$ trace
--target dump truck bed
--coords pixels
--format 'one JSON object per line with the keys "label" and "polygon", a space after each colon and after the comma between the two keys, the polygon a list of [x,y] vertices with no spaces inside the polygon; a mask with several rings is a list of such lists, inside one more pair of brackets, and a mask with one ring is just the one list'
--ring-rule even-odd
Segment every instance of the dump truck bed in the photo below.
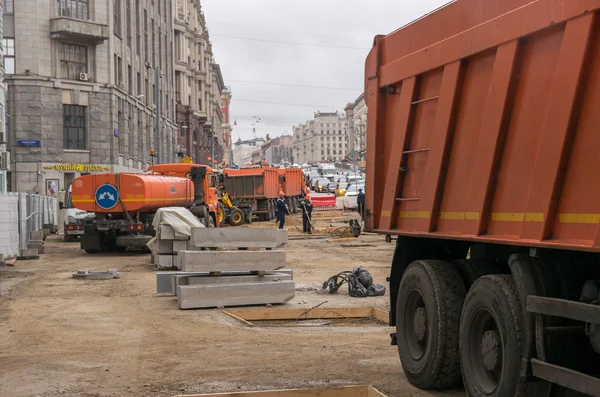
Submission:
{"label": "dump truck bed", "polygon": [[366,229],[383,233],[591,251],[600,252],[600,185],[596,182],[600,171],[600,133],[600,63],[599,18],[600,0],[459,0],[387,36],[377,36],[366,63],[365,96],[368,106],[366,220]]}
{"label": "dump truck bed", "polygon": [[227,169],[223,171],[225,178],[225,189],[232,197],[246,199],[273,199],[278,197],[279,189],[279,174],[277,168],[251,168],[235,170],[231,169]]}

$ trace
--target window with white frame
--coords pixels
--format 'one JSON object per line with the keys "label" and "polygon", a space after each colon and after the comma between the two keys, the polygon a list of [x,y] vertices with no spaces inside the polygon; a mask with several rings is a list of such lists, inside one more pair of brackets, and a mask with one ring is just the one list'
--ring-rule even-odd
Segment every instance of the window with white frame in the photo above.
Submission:
{"label": "window with white frame", "polygon": [[11,75],[15,73],[15,38],[3,38],[4,56],[4,62],[5,72],[7,75]]}

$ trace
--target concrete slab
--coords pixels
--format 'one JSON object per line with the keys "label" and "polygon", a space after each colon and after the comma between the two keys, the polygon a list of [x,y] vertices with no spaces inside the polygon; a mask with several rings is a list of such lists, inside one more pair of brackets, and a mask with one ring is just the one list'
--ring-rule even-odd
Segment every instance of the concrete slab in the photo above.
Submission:
{"label": "concrete slab", "polygon": [[258,283],[263,282],[273,282],[287,280],[292,280],[292,274],[278,273],[276,274],[262,276],[255,275],[249,275],[229,276],[225,275],[217,276],[200,276],[178,275],[173,276],[172,289],[173,295],[176,295],[177,287],[183,285],[207,285],[230,284]]}
{"label": "concrete slab", "polygon": [[171,269],[174,267],[173,262],[173,255],[166,255],[156,254],[154,258],[154,264],[160,269]]}
{"label": "concrete slab", "polygon": [[[208,277],[211,275],[207,272],[193,272],[171,271],[160,271],[156,273],[157,287],[157,293],[172,293],[173,276],[177,276],[184,275],[198,277]],[[266,271],[266,275],[277,274],[287,274],[293,279],[293,269],[280,269],[275,271]],[[229,276],[252,275],[248,272],[232,271],[234,272],[222,272],[220,277]]]}
{"label": "concrete slab", "polygon": [[117,279],[121,277],[121,274],[115,269],[110,269],[107,271],[91,271],[86,269],[84,270],[79,270],[71,276],[75,279],[96,280],[104,280]]}
{"label": "concrete slab", "polygon": [[189,240],[188,236],[183,236],[177,237],[174,230],[171,226],[166,225],[162,225],[164,226],[161,226],[159,235],[161,240]]}
{"label": "concrete slab", "polygon": [[40,231],[34,231],[30,232],[30,241],[35,240],[37,240],[42,241],[44,238],[44,233],[41,229]]}
{"label": "concrete slab", "polygon": [[188,250],[189,246],[189,241],[172,240],[172,252],[177,255],[180,251],[184,251]]}
{"label": "concrete slab", "polygon": [[180,309],[207,308],[215,307],[278,304],[284,303],[292,299],[295,295],[295,283],[291,280],[282,280],[284,281],[225,284],[211,285],[199,285],[179,286],[177,289],[178,305]]}
{"label": "concrete slab", "polygon": [[277,248],[282,246],[287,243],[287,230],[283,230],[271,228],[192,228],[191,237],[191,243],[194,247],[223,248],[235,249],[240,248]]}
{"label": "concrete slab", "polygon": [[157,244],[158,253],[161,254],[165,254],[172,255],[173,253],[173,240],[158,239]]}
{"label": "concrete slab", "polygon": [[214,272],[225,271],[251,271],[274,270],[279,268],[283,268],[286,264],[286,256],[285,251],[277,250],[271,251],[180,251],[177,257],[177,266],[181,265],[181,270],[186,271]]}
{"label": "concrete slab", "polygon": [[19,260],[34,260],[39,259],[39,254],[37,249],[24,249],[21,251],[21,255],[16,258]]}
{"label": "concrete slab", "polygon": [[43,249],[44,245],[43,241],[39,241],[35,240],[37,241],[30,241],[28,244],[28,248],[33,249]]}

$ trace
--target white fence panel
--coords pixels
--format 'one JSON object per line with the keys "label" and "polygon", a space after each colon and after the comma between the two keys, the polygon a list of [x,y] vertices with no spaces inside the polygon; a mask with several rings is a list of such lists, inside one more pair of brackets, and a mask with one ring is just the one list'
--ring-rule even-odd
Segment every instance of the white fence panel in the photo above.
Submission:
{"label": "white fence panel", "polygon": [[20,254],[19,243],[18,200],[18,194],[7,194],[0,194],[0,254],[2,254],[6,257],[11,257]]}

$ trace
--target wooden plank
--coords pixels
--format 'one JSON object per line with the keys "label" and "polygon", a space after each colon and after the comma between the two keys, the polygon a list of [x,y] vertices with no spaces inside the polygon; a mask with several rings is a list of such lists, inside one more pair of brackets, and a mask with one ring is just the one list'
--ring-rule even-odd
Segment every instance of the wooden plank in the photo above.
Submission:
{"label": "wooden plank", "polygon": [[173,396],[176,397],[368,397],[372,396],[377,397],[387,397],[371,386],[343,386],[341,387],[311,389],[270,390],[262,391],[239,392],[227,393],[198,394],[183,396],[185,395]]}
{"label": "wooden plank", "polygon": [[387,311],[376,308],[373,308],[372,316],[376,319],[380,321],[383,321],[387,323],[389,322],[389,312]]}
{"label": "wooden plank", "polygon": [[491,199],[502,152],[506,130],[506,121],[510,112],[508,101],[513,83],[513,76],[519,45],[517,41],[515,41],[499,46],[490,83],[490,89],[481,127],[481,134],[477,146],[474,163],[478,165],[473,171],[467,196],[466,211],[478,215],[468,218],[473,221],[470,230],[473,235],[479,235],[486,229],[488,218],[487,214],[491,207]]}
{"label": "wooden plank", "polygon": [[400,96],[400,102],[397,109],[399,113],[400,126],[398,130],[393,132],[392,149],[390,156],[382,203],[382,207],[380,223],[380,228],[387,230],[392,229],[393,221],[396,218],[398,206],[395,199],[401,190],[400,175],[400,168],[403,158],[402,152],[404,151],[411,126],[410,122],[412,110],[412,104],[416,86],[416,76],[403,81]]}
{"label": "wooden plank", "polygon": [[559,24],[587,13],[591,13],[600,8],[600,0],[582,0],[576,1],[554,0],[538,0],[470,29],[441,41],[405,57],[401,58],[381,67],[379,85],[384,87],[458,60],[463,59],[475,54],[534,33],[555,24]]}
{"label": "wooden plank", "polygon": [[259,308],[255,309],[229,309],[228,312],[249,321],[274,320],[293,320],[301,318],[304,319],[324,319],[347,318],[365,318],[373,316],[373,308],[332,308],[298,309],[266,309]]}
{"label": "wooden plank", "polygon": [[255,325],[248,321],[247,321],[244,319],[235,315],[230,312],[223,310],[222,312],[231,317],[241,322],[247,326],[253,327]]}
{"label": "wooden plank", "polygon": [[437,225],[441,197],[440,190],[442,186],[446,167],[450,153],[451,143],[454,125],[453,120],[458,96],[460,92],[459,85],[462,61],[457,61],[445,66],[440,91],[439,100],[437,105],[434,124],[430,139],[430,149],[423,182],[423,190],[421,195],[420,210],[430,212],[430,217],[422,221],[425,226],[422,230],[432,232]]}
{"label": "wooden plank", "polygon": [[567,23],[564,34],[547,112],[528,197],[526,208],[526,213],[541,213],[546,215],[542,222],[524,221],[521,232],[521,238],[542,240],[548,238],[554,225],[559,193],[561,189],[575,125],[577,121],[584,84],[582,80],[587,77],[594,46],[593,36],[595,15],[589,14],[583,17],[573,20]]}

